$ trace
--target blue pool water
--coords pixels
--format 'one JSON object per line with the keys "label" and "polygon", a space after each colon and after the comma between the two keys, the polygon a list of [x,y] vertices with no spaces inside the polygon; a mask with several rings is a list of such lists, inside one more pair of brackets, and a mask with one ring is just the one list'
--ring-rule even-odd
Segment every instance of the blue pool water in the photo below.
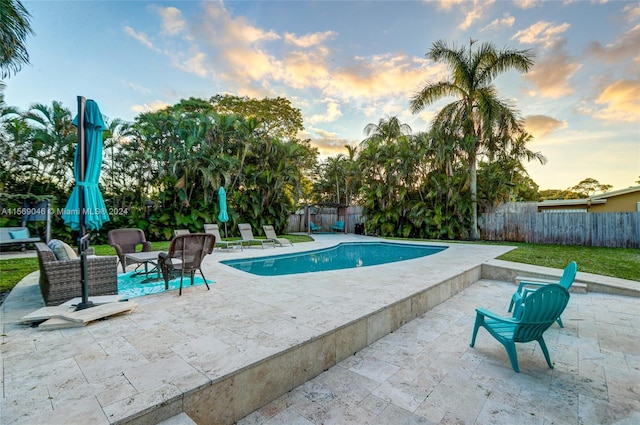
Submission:
{"label": "blue pool water", "polygon": [[418,258],[434,254],[446,249],[446,247],[380,242],[353,242],[351,243],[341,243],[333,247],[311,251],[249,259],[227,260],[220,262],[242,271],[262,276],[273,276],[334,270],[370,266]]}

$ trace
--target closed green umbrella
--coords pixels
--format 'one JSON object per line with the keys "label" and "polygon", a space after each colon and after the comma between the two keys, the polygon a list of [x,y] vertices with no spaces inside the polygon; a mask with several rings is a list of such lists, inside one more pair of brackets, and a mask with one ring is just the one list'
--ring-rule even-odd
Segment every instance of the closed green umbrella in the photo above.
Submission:
{"label": "closed green umbrella", "polygon": [[102,153],[103,147],[102,132],[107,129],[96,101],[88,100],[78,95],[78,114],[72,123],[78,128],[78,143],[74,163],[74,176],[76,183],[62,215],[63,222],[79,232],[78,241],[78,248],[81,258],[81,271],[82,301],[76,309],[92,308],[93,304],[88,299],[88,291],[86,253],[89,243],[89,237],[87,230],[99,230],[105,222],[110,220],[103,198],[98,186],[102,164]]}
{"label": "closed green umbrella", "polygon": [[84,110],[84,115],[81,120],[81,111],[74,119],[73,124],[78,128],[78,132],[84,131],[84,148],[80,145],[82,136],[79,133],[79,141],[75,156],[74,167],[74,176],[76,184],[66,205],[62,218],[65,224],[70,226],[72,230],[81,231],[81,218],[84,218],[85,230],[99,230],[105,222],[110,220],[104,200],[98,186],[101,171],[103,146],[102,132],[107,129],[96,101],[87,100]]}
{"label": "closed green umbrella", "polygon": [[220,212],[217,219],[225,224],[225,238],[228,238],[227,231],[227,223],[229,219],[227,210],[226,193],[224,187],[220,187],[218,194],[219,194],[219,202]]}

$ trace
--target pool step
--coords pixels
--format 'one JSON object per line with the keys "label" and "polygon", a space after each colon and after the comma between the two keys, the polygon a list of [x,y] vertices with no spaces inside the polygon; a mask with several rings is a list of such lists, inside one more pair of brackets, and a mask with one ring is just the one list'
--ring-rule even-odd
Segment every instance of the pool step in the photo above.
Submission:
{"label": "pool step", "polygon": [[197,425],[186,413],[182,412],[179,414],[162,421],[157,424],[159,425]]}

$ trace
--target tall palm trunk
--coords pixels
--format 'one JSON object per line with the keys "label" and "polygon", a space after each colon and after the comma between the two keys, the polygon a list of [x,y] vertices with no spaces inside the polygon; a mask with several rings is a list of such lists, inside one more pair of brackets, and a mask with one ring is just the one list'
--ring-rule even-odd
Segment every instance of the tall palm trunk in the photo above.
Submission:
{"label": "tall palm trunk", "polygon": [[477,194],[477,160],[475,152],[470,155],[469,168],[470,166],[470,186],[472,209],[472,221],[470,237],[471,240],[479,240],[478,221]]}

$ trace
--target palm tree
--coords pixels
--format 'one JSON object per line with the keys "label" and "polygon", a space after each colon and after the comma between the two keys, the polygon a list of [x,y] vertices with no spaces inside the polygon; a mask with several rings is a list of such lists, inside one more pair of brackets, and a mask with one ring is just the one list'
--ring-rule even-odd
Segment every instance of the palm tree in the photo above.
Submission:
{"label": "palm tree", "polygon": [[32,162],[32,182],[38,180],[47,182],[45,188],[49,188],[51,184],[64,187],[70,184],[75,152],[74,144],[77,132],[72,123],[72,115],[70,110],[62,105],[60,101],[53,101],[51,106],[39,103],[31,105],[30,110],[24,113],[24,119],[33,130],[33,134],[30,147],[31,151],[29,156]]}
{"label": "palm tree", "polygon": [[364,129],[365,136],[367,136],[361,143],[361,145],[367,145],[374,142],[377,143],[384,142],[385,144],[389,144],[395,142],[402,137],[411,134],[411,127],[407,124],[401,123],[397,116],[388,116],[385,118],[381,118],[377,124],[369,123]]}
{"label": "palm tree", "polygon": [[3,79],[18,72],[22,66],[29,63],[29,56],[25,45],[25,41],[28,35],[33,34],[29,21],[30,15],[19,0],[0,0],[0,74]]}
{"label": "palm tree", "polygon": [[426,57],[434,61],[447,63],[452,74],[450,79],[436,82],[429,82],[411,99],[410,106],[414,114],[442,98],[448,96],[457,96],[458,100],[445,106],[434,118],[434,127],[453,127],[461,143],[467,151],[473,214],[471,234],[471,239],[478,239],[477,196],[477,160],[483,149],[490,150],[495,148],[495,140],[500,140],[504,135],[514,131],[522,131],[523,123],[511,106],[497,97],[497,91],[492,82],[498,75],[511,69],[526,73],[533,65],[533,53],[529,50],[498,49],[491,43],[482,43],[477,50],[471,49],[476,40],[471,40],[468,51],[465,46],[447,46],[445,41],[440,40],[434,43],[431,49],[427,52]]}

